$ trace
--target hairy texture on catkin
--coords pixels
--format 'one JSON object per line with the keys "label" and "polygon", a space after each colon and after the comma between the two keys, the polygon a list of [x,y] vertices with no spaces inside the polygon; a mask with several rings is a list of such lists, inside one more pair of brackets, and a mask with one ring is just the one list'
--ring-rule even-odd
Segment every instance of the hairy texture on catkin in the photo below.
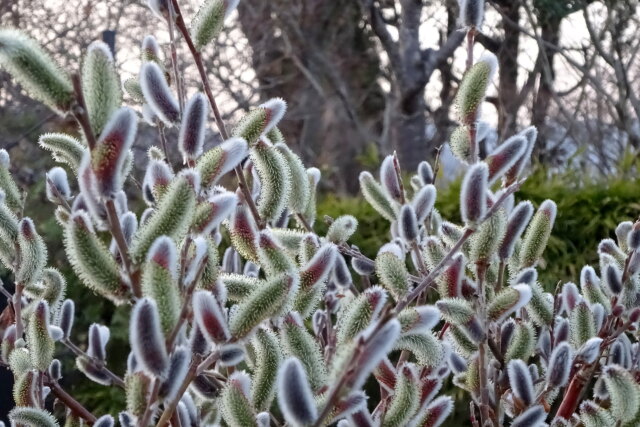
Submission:
{"label": "hairy texture on catkin", "polygon": [[191,24],[191,34],[197,50],[201,50],[219,35],[223,28],[225,21],[237,6],[240,0],[205,0],[201,5]]}
{"label": "hairy texture on catkin", "polygon": [[21,425],[29,427],[58,427],[59,425],[56,419],[48,412],[42,409],[29,407],[15,407],[9,414],[9,419],[17,425]]}
{"label": "hairy texture on catkin", "polygon": [[290,195],[291,187],[291,178],[289,168],[286,160],[280,152],[271,145],[261,139],[251,151],[251,158],[259,176],[261,184],[261,191],[258,200],[258,210],[261,216],[267,220],[277,220],[287,206]]}
{"label": "hairy texture on catkin", "polygon": [[389,221],[394,221],[397,215],[396,210],[390,199],[389,199],[380,185],[370,173],[365,171],[360,173],[359,178],[361,192],[369,204],[382,216]]}
{"label": "hairy texture on catkin", "polygon": [[211,292],[207,291],[197,291],[193,296],[193,306],[194,318],[197,323],[200,330],[209,342],[220,343],[227,341],[230,336],[226,317],[220,305]]}
{"label": "hairy texture on catkin", "polygon": [[10,167],[10,157],[7,151],[3,149],[0,149],[0,191],[2,191],[0,203],[4,203],[9,208],[13,211],[20,211],[22,208],[22,199],[20,194],[20,190],[11,176]]}
{"label": "hairy texture on catkin", "polygon": [[122,188],[124,175],[123,168],[137,132],[137,118],[135,112],[127,107],[123,107],[115,112],[104,126],[104,129],[97,142],[96,146],[91,152],[91,164],[95,178],[96,189],[102,197],[113,198]]}
{"label": "hairy texture on catkin", "polygon": [[[492,53],[486,52],[481,58],[467,71],[459,87],[455,102],[460,119],[464,122],[469,117],[475,117],[480,106],[485,98],[487,89],[492,80],[497,68],[497,58]],[[467,0],[470,1],[479,1],[477,0]]]}
{"label": "hairy texture on catkin", "polygon": [[194,189],[187,176],[181,175],[173,180],[156,211],[147,222],[141,225],[132,242],[130,250],[131,257],[134,262],[141,263],[145,258],[148,250],[158,236],[165,235],[177,241],[181,240],[186,233],[191,222],[196,200]]}
{"label": "hairy texture on catkin", "polygon": [[533,214],[533,205],[528,201],[522,201],[510,213],[507,222],[504,238],[498,250],[498,254],[501,259],[505,260],[512,257],[516,241],[520,238]]}
{"label": "hairy texture on catkin", "polygon": [[142,65],[140,72],[140,83],[142,92],[147,103],[164,124],[170,127],[179,122],[180,116],[179,105],[169,87],[162,70],[159,65],[154,62],[147,62]]}
{"label": "hairy texture on catkin", "polygon": [[255,350],[256,358],[255,364],[256,368],[251,386],[251,399],[255,406],[256,410],[269,410],[274,397],[276,389],[276,382],[278,369],[282,361],[282,351],[277,337],[275,333],[269,329],[259,329],[256,333],[252,341],[252,345]]}
{"label": "hairy texture on catkin", "polygon": [[284,100],[280,98],[273,98],[262,104],[245,115],[232,133],[235,136],[243,138],[251,145],[255,144],[261,136],[266,136],[268,133],[267,139],[274,143],[278,143],[280,138],[270,140],[269,136],[273,137],[273,132],[271,132],[282,118],[286,111],[286,104]]}
{"label": "hairy texture on catkin", "polygon": [[479,163],[470,167],[466,174],[462,183],[460,194],[460,202],[461,216],[464,222],[470,226],[475,226],[484,217],[487,207],[488,170],[486,163]]}
{"label": "hairy texture on catkin", "polygon": [[96,41],[89,45],[83,61],[82,72],[82,88],[91,126],[95,135],[100,135],[111,116],[120,105],[122,101],[122,94],[120,80],[116,70],[113,57],[109,48],[104,42]]}
{"label": "hairy texture on catkin", "polygon": [[290,172],[291,182],[290,196],[288,200],[288,206],[291,211],[295,213],[303,213],[309,201],[311,190],[310,183],[303,163],[299,156],[283,143],[279,143],[274,146],[281,153],[287,164]]}
{"label": "hairy texture on catkin", "polygon": [[222,414],[225,422],[231,427],[242,427],[251,425],[255,425],[255,418],[254,409],[251,401],[249,400],[248,391],[250,380],[249,376],[243,371],[233,373],[229,378],[225,387],[222,392],[221,400],[222,406]]}
{"label": "hairy texture on catkin", "polygon": [[615,418],[627,422],[631,421],[636,415],[640,407],[640,398],[639,387],[631,373],[620,366],[616,365],[609,365],[603,368],[603,378],[611,399],[611,411]]}
{"label": "hairy texture on catkin", "polygon": [[523,238],[522,246],[520,250],[520,268],[533,266],[537,263],[546,247],[549,237],[555,221],[557,209],[555,203],[550,200],[546,200],[541,205],[531,221]]}
{"label": "hairy texture on catkin", "polygon": [[88,215],[83,211],[78,211],[72,215],[65,230],[65,249],[74,270],[86,286],[117,304],[124,302],[128,294],[128,289],[122,282],[118,267],[106,246],[95,234]]}
{"label": "hairy texture on catkin", "polygon": [[159,310],[161,325],[163,332],[168,335],[173,329],[177,323],[181,307],[181,303],[178,286],[178,256],[176,246],[172,239],[166,236],[160,236],[154,241],[149,250],[143,270],[142,277],[142,290],[143,296],[153,299],[156,303]]}
{"label": "hairy texture on catkin", "polygon": [[258,258],[260,262],[260,265],[268,276],[286,272],[295,272],[297,267],[293,259],[273,237],[270,232],[265,230],[261,232],[258,237]]}
{"label": "hairy texture on catkin", "polygon": [[258,233],[257,226],[246,204],[243,199],[236,207],[236,209],[230,220],[230,224],[229,228],[231,240],[234,249],[245,259],[258,262],[257,247],[257,239]]}
{"label": "hairy texture on catkin", "polygon": [[229,322],[229,326],[230,332],[233,337],[241,337],[245,336],[262,321],[279,314],[285,306],[289,300],[291,295],[297,291],[298,285],[298,279],[288,274],[275,276],[267,281],[262,285],[251,293],[244,301],[240,303],[234,312]]}
{"label": "hairy texture on catkin", "polygon": [[305,374],[303,366],[297,358],[289,358],[281,366],[278,373],[278,403],[286,421],[293,426],[305,426],[313,424],[318,415],[312,392]]}
{"label": "hairy texture on catkin", "polygon": [[193,161],[199,158],[203,151],[206,126],[206,121],[208,113],[208,103],[204,95],[200,93],[196,93],[185,105],[178,140],[178,148],[183,156],[184,162]]}
{"label": "hairy texture on catkin", "polygon": [[230,138],[214,148],[209,150],[200,157],[197,163],[196,168],[200,174],[203,188],[208,188],[216,184],[219,179],[224,175],[235,168],[248,154],[248,148],[246,140],[239,138]]}
{"label": "hairy texture on catkin", "polygon": [[535,398],[535,393],[530,372],[527,365],[521,360],[511,360],[507,366],[509,378],[509,382],[511,386],[512,391],[515,396],[527,406],[531,404]]}
{"label": "hairy texture on catkin", "polygon": [[49,333],[49,304],[45,301],[41,300],[36,306],[29,320],[26,335],[32,366],[40,371],[46,371],[50,364],[53,358],[54,346],[54,342]]}
{"label": "hairy texture on catkin", "polygon": [[403,198],[401,187],[401,183],[396,172],[394,161],[395,155],[388,155],[383,161],[380,168],[380,181],[383,189],[388,197],[400,203]]}
{"label": "hairy texture on catkin", "polygon": [[485,160],[489,167],[489,186],[493,183],[507,172],[525,153],[527,146],[527,142],[526,138],[519,136],[509,139],[495,149]]}
{"label": "hairy texture on catkin", "polygon": [[537,128],[533,126],[531,126],[520,132],[517,136],[525,137],[527,141],[527,145],[523,154],[505,175],[505,182],[507,185],[513,183],[520,176],[531,157],[531,154],[534,148],[538,133]]}
{"label": "hairy texture on catkin", "polygon": [[21,32],[13,29],[4,28],[0,30],[0,65],[16,79],[30,95],[48,106],[61,115],[68,111],[73,100],[73,92],[71,83],[68,77],[43,49],[35,42]]}
{"label": "hairy texture on catkin", "polygon": [[322,350],[318,343],[308,331],[297,313],[291,312],[285,319],[283,326],[280,333],[282,346],[286,355],[295,357],[300,360],[305,370],[310,386],[312,390],[318,390],[326,383],[327,373],[323,358]]}
{"label": "hairy texture on catkin", "polygon": [[62,203],[61,199],[66,200],[71,197],[71,191],[67,177],[66,171],[60,167],[51,168],[46,175],[46,191],[47,199],[55,203]]}
{"label": "hairy texture on catkin", "polygon": [[17,240],[20,258],[21,262],[15,276],[16,282],[21,283],[26,286],[40,279],[42,273],[47,261],[47,250],[42,238],[36,231],[33,221],[29,218],[25,217],[18,223],[18,233]]}
{"label": "hairy texture on catkin", "polygon": [[165,340],[161,330],[160,318],[156,304],[152,299],[144,298],[138,301],[134,307],[131,315],[130,326],[130,343],[136,359],[145,372],[152,376],[162,379],[165,379],[169,366],[169,360],[165,346]]}
{"label": "hairy texture on catkin", "polygon": [[419,396],[420,392],[416,375],[410,365],[404,365],[398,371],[393,397],[387,410],[384,420],[383,426],[386,427],[405,425],[419,407]]}
{"label": "hairy texture on catkin", "polygon": [[460,18],[461,22],[464,27],[475,27],[477,28],[481,26],[484,16],[484,0],[460,0]]}

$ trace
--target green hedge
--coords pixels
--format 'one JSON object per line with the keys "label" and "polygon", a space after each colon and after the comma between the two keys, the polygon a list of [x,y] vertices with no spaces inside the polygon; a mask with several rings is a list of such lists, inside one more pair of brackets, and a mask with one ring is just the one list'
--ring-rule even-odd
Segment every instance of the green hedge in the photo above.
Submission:
{"label": "green hedge", "polygon": [[[558,214],[550,240],[539,268],[540,278],[549,291],[560,281],[578,281],[581,268],[586,264],[598,265],[597,246],[602,239],[609,237],[616,239],[614,231],[618,223],[627,220],[636,220],[640,214],[640,179],[617,178],[597,181],[585,181],[575,171],[551,176],[543,171],[538,171],[528,178],[516,196],[516,201],[531,200],[536,207],[546,199],[552,199],[558,204]],[[376,250],[389,239],[388,222],[381,217],[360,197],[338,197],[334,195],[324,195],[318,203],[320,223],[324,214],[333,217],[348,213],[354,215],[360,222],[360,226],[352,240],[367,256],[375,256]],[[460,179],[443,188],[439,188],[436,207],[445,219],[459,223],[459,196]],[[327,227],[319,223],[318,228]]]}

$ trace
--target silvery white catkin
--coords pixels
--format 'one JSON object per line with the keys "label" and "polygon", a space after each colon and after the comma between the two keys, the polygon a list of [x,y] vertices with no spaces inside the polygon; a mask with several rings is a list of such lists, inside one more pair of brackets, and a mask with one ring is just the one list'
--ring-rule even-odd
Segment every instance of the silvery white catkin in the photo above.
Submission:
{"label": "silvery white catkin", "polygon": [[165,339],[161,332],[160,319],[157,307],[154,301],[148,298],[143,298],[138,301],[134,307],[131,315],[130,328],[130,344],[135,355],[142,368],[150,375],[161,379],[165,378],[169,365],[169,360],[165,346]]}
{"label": "silvery white catkin", "polygon": [[508,218],[507,227],[504,237],[498,251],[498,254],[501,259],[505,260],[509,258],[513,255],[514,248],[516,243],[524,231],[533,214],[533,205],[528,201],[523,201],[513,208]]}
{"label": "silvery white catkin", "polygon": [[417,170],[422,186],[426,186],[432,184],[433,184],[434,178],[434,173],[432,167],[427,161],[423,161],[419,163]]}
{"label": "silvery white catkin", "polygon": [[90,326],[89,331],[89,345],[87,350],[87,354],[92,357],[101,360],[106,360],[106,345],[108,341],[110,336],[110,332],[108,327],[100,325],[94,323]]}
{"label": "silvery white catkin", "polygon": [[47,199],[55,203],[60,201],[60,198],[65,199],[69,199],[71,196],[71,191],[67,177],[66,171],[60,167],[53,167],[46,175],[47,182],[46,183],[46,191]]}
{"label": "silvery white catkin", "polygon": [[93,425],[93,426],[98,427],[113,427],[115,423],[114,418],[110,415],[104,415],[96,420]]}
{"label": "silvery white catkin", "polygon": [[230,336],[226,319],[219,305],[214,296],[210,292],[202,290],[196,292],[193,296],[193,305],[194,317],[200,329],[205,337],[210,341],[216,343],[220,343],[226,341]]}
{"label": "silvery white catkin", "polygon": [[185,161],[194,161],[202,154],[203,150],[206,127],[206,121],[208,114],[208,102],[204,95],[200,93],[196,93],[187,103],[184,108],[182,122],[180,128],[178,139],[178,147]]}
{"label": "silvery white catkin", "polygon": [[484,0],[460,0],[460,15],[462,23],[465,27],[480,27],[482,23],[484,15]]}
{"label": "silvery white catkin", "polygon": [[554,387],[563,387],[568,382],[572,359],[573,356],[571,347],[568,343],[562,342],[555,347],[549,360],[546,376],[548,385]]}
{"label": "silvery white catkin", "polygon": [[299,360],[295,358],[291,358],[284,361],[279,370],[278,377],[278,390],[277,394],[278,398],[279,406],[287,422],[294,426],[300,426],[311,425],[317,419],[318,415],[312,391],[310,387],[303,367]]}
{"label": "silvery white catkin", "polygon": [[383,161],[380,168],[380,181],[382,186],[388,197],[400,203],[404,197],[402,193],[401,184],[398,178],[395,167],[395,155],[388,155]]}
{"label": "silvery white catkin", "polygon": [[622,287],[621,274],[619,270],[612,264],[608,264],[605,268],[604,275],[604,280],[609,290],[612,294],[617,295],[622,291]]}
{"label": "silvery white catkin", "polygon": [[547,416],[547,412],[545,410],[542,405],[536,405],[529,408],[513,420],[512,427],[526,427],[541,426]]}
{"label": "silvery white catkin", "polygon": [[465,175],[461,188],[460,197],[460,202],[461,216],[464,222],[469,225],[474,225],[483,218],[486,212],[487,206],[488,168],[485,163],[479,163],[471,166]]}
{"label": "silvery white catkin", "polygon": [[170,401],[174,399],[180,388],[187,374],[191,357],[191,353],[188,347],[184,346],[178,346],[171,355],[169,365],[167,376],[161,385],[159,391],[159,396],[165,401]]}
{"label": "silvery white catkin", "polygon": [[398,219],[398,224],[401,237],[407,242],[411,242],[416,240],[418,235],[418,220],[415,211],[412,206],[407,204],[407,205],[402,206]]}
{"label": "silvery white catkin", "polygon": [[508,365],[507,370],[508,368],[509,381],[513,394],[527,406],[533,402],[535,398],[535,393],[532,380],[531,375],[527,366],[522,360],[511,360]]}
{"label": "silvery white catkin", "polygon": [[67,340],[70,336],[73,325],[74,319],[75,305],[73,300],[68,299],[63,302],[60,311],[59,321],[58,326],[62,329],[63,333],[63,338]]}
{"label": "silvery white catkin", "polygon": [[429,184],[422,187],[414,196],[411,202],[412,205],[419,223],[423,223],[427,217],[432,211],[435,203],[436,197],[437,192],[435,186]]}
{"label": "silvery white catkin", "polygon": [[162,121],[166,125],[170,127],[179,122],[180,116],[179,105],[169,87],[162,70],[159,65],[154,62],[147,62],[142,65],[140,72],[140,83],[143,94],[146,101],[153,111]]}

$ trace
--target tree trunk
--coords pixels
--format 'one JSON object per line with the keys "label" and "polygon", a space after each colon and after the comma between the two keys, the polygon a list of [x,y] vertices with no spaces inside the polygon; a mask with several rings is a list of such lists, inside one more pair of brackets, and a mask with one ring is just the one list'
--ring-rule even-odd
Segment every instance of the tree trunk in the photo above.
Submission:
{"label": "tree trunk", "polygon": [[501,1],[500,6],[501,11],[504,16],[501,23],[503,30],[503,40],[497,53],[499,65],[498,115],[498,132],[499,140],[501,141],[514,134],[517,129],[517,117],[520,106],[518,102],[518,70],[519,38],[520,32],[518,28],[520,16],[520,1]]}
{"label": "tree trunk", "polygon": [[260,98],[264,100],[278,95],[288,102],[288,112],[280,127],[288,143],[301,154],[308,165],[321,168],[325,177],[323,183],[329,182],[334,189],[355,192],[358,188],[357,174],[363,167],[358,160],[369,144],[374,143],[382,128],[385,105],[384,95],[378,83],[381,68],[375,46],[361,22],[361,12],[357,2],[271,0],[267,2],[255,1],[240,1],[239,14],[241,27],[253,51],[253,67],[260,85]]}

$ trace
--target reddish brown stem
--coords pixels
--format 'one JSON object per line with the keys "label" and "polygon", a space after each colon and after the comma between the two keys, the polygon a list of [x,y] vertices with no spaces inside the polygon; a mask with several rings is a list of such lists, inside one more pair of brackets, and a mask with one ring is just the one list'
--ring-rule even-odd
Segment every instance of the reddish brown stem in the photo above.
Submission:
{"label": "reddish brown stem", "polygon": [[[198,69],[205,93],[211,106],[215,120],[221,135],[224,140],[228,139],[229,135],[223,121],[218,107],[210,87],[200,52],[196,48],[192,40],[187,27],[182,17],[180,9],[177,0],[172,0],[173,8],[176,14],[176,25],[185,40]],[[239,186],[248,204],[253,217],[260,229],[264,228],[265,224],[261,218],[254,202],[252,198],[242,170],[242,166],[238,166],[234,169],[237,178],[239,182]]]}
{"label": "reddish brown stem", "polygon": [[80,77],[76,72],[71,77],[76,99],[76,104],[74,108],[72,108],[72,113],[80,125],[86,138],[89,149],[92,150],[96,147],[96,140],[88,117],[86,104],[83,95]]}
{"label": "reddish brown stem", "polygon": [[92,425],[97,419],[94,415],[81,404],[70,395],[55,381],[50,381],[46,384],[51,388],[51,392],[62,402],[72,412],[83,419],[88,423],[86,424]]}

